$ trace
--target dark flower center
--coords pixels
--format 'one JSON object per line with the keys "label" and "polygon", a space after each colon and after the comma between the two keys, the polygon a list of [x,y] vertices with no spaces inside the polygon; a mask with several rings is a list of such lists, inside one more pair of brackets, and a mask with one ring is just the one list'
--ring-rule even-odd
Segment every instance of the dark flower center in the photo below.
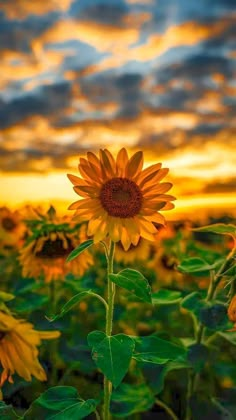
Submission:
{"label": "dark flower center", "polygon": [[0,341],[5,337],[6,333],[7,332],[0,331]]}
{"label": "dark flower center", "polygon": [[172,271],[176,269],[177,263],[176,265],[176,261],[175,261],[167,256],[168,255],[163,255],[161,258],[161,262],[163,267],[168,270]]}
{"label": "dark flower center", "polygon": [[10,231],[14,230],[14,229],[16,226],[16,224],[12,218],[8,217],[4,217],[2,220],[2,226],[5,230]]}
{"label": "dark flower center", "polygon": [[140,212],[142,205],[142,194],[139,188],[136,183],[129,179],[125,178],[113,178],[104,184],[101,190],[100,197],[101,203],[103,207],[107,212],[110,216],[124,218],[128,218],[132,217],[136,215]]}
{"label": "dark flower center", "polygon": [[64,238],[67,242],[67,247],[63,246],[63,242],[64,241],[59,238],[58,238],[54,241],[48,239],[45,241],[41,250],[35,253],[35,256],[43,259],[50,258],[57,258],[66,257],[74,248],[70,239],[68,238]]}

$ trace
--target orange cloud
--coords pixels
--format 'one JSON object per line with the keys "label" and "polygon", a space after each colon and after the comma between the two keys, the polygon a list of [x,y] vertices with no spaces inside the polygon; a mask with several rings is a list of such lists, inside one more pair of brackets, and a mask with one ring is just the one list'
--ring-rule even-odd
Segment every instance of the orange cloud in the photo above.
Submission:
{"label": "orange cloud", "polygon": [[31,1],[27,0],[1,0],[0,3],[1,10],[4,12],[8,19],[23,19],[30,15],[42,15],[50,12],[57,11],[66,12],[71,4],[73,0],[58,0],[60,1],[50,0],[45,1],[39,0],[35,0]]}

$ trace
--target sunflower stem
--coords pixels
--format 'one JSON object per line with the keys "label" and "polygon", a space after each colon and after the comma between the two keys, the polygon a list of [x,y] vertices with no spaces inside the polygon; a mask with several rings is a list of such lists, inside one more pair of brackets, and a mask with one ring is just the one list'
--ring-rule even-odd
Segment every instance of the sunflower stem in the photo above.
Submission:
{"label": "sunflower stem", "polygon": [[[110,281],[109,276],[113,271],[113,264],[115,247],[115,243],[111,240],[107,256],[107,295],[108,295],[107,299],[108,305],[106,313],[106,335],[111,337],[112,332],[113,316],[114,308],[115,288],[115,284]],[[112,390],[112,383],[104,376],[104,405],[103,420],[110,420],[110,402]]]}
{"label": "sunflower stem", "polygon": [[[50,344],[50,354],[51,370],[50,381],[50,385],[53,386],[57,384],[57,374],[56,357],[58,348],[58,344],[56,340],[52,340]],[[52,313],[56,314],[57,312],[57,293],[56,284],[55,280],[52,280],[49,284],[50,291],[49,289],[50,297],[50,304],[52,309]]]}

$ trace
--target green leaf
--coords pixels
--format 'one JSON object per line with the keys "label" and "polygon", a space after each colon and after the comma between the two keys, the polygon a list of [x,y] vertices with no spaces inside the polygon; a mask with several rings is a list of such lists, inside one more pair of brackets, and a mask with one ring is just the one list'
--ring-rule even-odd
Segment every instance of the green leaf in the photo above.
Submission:
{"label": "green leaf", "polygon": [[133,358],[140,362],[152,363],[157,364],[161,364],[165,363],[170,360],[181,360],[181,361],[186,359],[187,351],[185,348],[166,340],[164,340],[154,335],[150,336],[142,337],[134,337],[135,341],[135,353],[133,354]]}
{"label": "green leaf", "polygon": [[229,342],[234,345],[236,345],[236,332],[223,332],[220,331],[216,333],[221,337],[222,337]]}
{"label": "green leaf", "polygon": [[50,420],[66,420],[64,419],[76,420],[83,419],[91,413],[95,411],[96,401],[92,399],[85,401],[78,395],[78,390],[70,386],[58,386],[50,388],[32,403],[31,407],[27,411],[24,416],[24,420],[33,420],[37,419]]}
{"label": "green leaf", "polygon": [[149,284],[147,280],[139,271],[131,269],[125,269],[116,274],[110,274],[109,277],[110,280],[119,286],[124,288],[132,293],[142,300],[146,302],[151,303],[152,301],[151,293],[151,289]]}
{"label": "green leaf", "polygon": [[16,297],[12,294],[1,291],[0,292],[0,301],[5,302],[7,302],[15,298]]}
{"label": "green leaf", "polygon": [[131,385],[123,383],[117,390],[113,391],[111,399],[111,413],[117,417],[123,418],[131,415],[137,413],[144,412],[148,410],[153,406],[155,402],[155,398],[150,389],[144,384],[135,385]]}
{"label": "green leaf", "polygon": [[166,289],[160,289],[159,291],[152,293],[152,303],[158,305],[165,305],[174,304],[180,301],[182,293],[178,291],[174,291]]}
{"label": "green leaf", "polygon": [[14,300],[14,302],[11,306],[12,309],[17,312],[21,312],[23,313],[27,312],[31,312],[38,309],[43,307],[43,306],[49,302],[49,297],[46,295],[42,295],[34,293],[28,293],[23,296],[19,296],[18,298]]}
{"label": "green leaf", "polygon": [[60,318],[61,318],[77,304],[85,298],[83,297],[85,297],[90,294],[91,290],[87,290],[89,291],[83,291],[79,293],[74,296],[63,306],[58,314],[50,316],[51,317],[45,317],[51,322],[52,322]]}
{"label": "green leaf", "polygon": [[91,348],[93,348],[100,344],[103,340],[104,339],[107,337],[105,333],[101,331],[94,331],[90,333],[89,333],[87,338],[88,344]]}
{"label": "green leaf", "polygon": [[218,223],[210,225],[192,229],[193,231],[204,232],[210,232],[218,234],[226,234],[234,236],[236,236],[236,226],[232,224],[229,224]]}
{"label": "green leaf", "polygon": [[81,254],[84,251],[88,248],[93,245],[93,240],[88,240],[82,243],[71,252],[68,256],[66,260],[66,262],[70,262],[71,261]]}
{"label": "green leaf", "polygon": [[225,408],[215,399],[211,398],[206,395],[202,394],[196,394],[196,393],[191,397],[190,401],[190,405],[192,413],[192,416],[193,420],[200,420],[199,413],[204,413],[204,418],[208,419],[221,420],[223,419],[228,420],[234,420],[234,418],[229,411]]}
{"label": "green leaf", "polygon": [[182,300],[181,305],[184,309],[186,309],[191,312],[193,312],[197,317],[198,315],[200,310],[206,305],[199,292],[193,292],[188,295]]}
{"label": "green leaf", "polygon": [[12,406],[11,405],[7,405],[2,401],[0,401],[0,419],[3,420],[17,420],[15,419],[19,418],[14,411]]}
{"label": "green leaf", "polygon": [[209,351],[207,347],[205,345],[201,344],[194,344],[188,347],[188,354],[187,358],[189,362],[192,366],[195,372],[199,372],[204,368],[206,364],[209,360]]}
{"label": "green leaf", "polygon": [[134,348],[134,342],[129,336],[122,334],[111,336],[104,336],[103,332],[99,337],[98,330],[89,334],[88,338],[88,342],[93,345],[92,352],[92,357],[94,361],[97,366],[110,381],[111,381],[115,388],[119,385],[127,372],[129,367],[130,361],[131,360]]}
{"label": "green leaf", "polygon": [[182,369],[189,369],[189,364],[185,362],[180,362],[170,361],[165,364],[160,365],[156,365],[144,363],[141,367],[148,384],[151,388],[155,394],[159,394],[164,388],[164,384],[165,378],[170,371]]}
{"label": "green leaf", "polygon": [[183,273],[192,273],[207,272],[215,269],[217,265],[216,263],[211,265],[201,258],[197,257],[191,257],[193,258],[188,258],[182,261],[180,265],[177,266],[178,270]]}

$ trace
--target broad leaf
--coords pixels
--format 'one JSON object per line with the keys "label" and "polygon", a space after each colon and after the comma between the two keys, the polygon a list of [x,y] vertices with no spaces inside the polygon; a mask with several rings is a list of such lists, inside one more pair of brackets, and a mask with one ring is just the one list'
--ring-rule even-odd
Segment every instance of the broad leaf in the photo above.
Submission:
{"label": "broad leaf", "polygon": [[81,301],[88,295],[90,294],[91,290],[87,290],[89,291],[83,291],[79,293],[74,296],[62,307],[60,311],[57,315],[53,315],[46,318],[51,322],[52,322],[60,318],[61,318],[77,304]]}
{"label": "broad leaf", "polygon": [[190,401],[190,405],[192,413],[192,416],[193,420],[199,420],[200,418],[199,413],[204,413],[204,418],[208,419],[221,420],[225,419],[226,420],[234,420],[234,418],[230,412],[225,408],[215,399],[209,397],[203,394],[196,394],[196,393],[191,397]]}
{"label": "broad leaf", "polygon": [[184,309],[186,309],[191,312],[193,312],[197,317],[199,314],[200,310],[206,306],[206,304],[204,300],[202,298],[199,292],[193,292],[188,295],[182,300],[181,305]]}
{"label": "broad leaf", "polygon": [[142,300],[146,302],[151,303],[152,301],[151,293],[151,289],[149,284],[147,280],[139,271],[131,269],[125,269],[116,274],[110,274],[109,276],[110,280],[119,286],[124,288],[132,293]]}
{"label": "broad leaf", "polygon": [[11,308],[15,311],[18,312],[31,312],[40,308],[41,308],[49,302],[49,297],[46,295],[42,295],[34,293],[28,293],[23,296],[20,296],[12,302]]}
{"label": "broad leaf", "polygon": [[149,388],[144,384],[135,385],[131,385],[123,383],[117,390],[113,391],[111,401],[111,413],[117,417],[123,418],[131,415],[137,413],[144,412],[150,409],[154,405],[155,401],[154,396]]}
{"label": "broad leaf", "polygon": [[68,262],[72,261],[74,259],[78,256],[84,251],[88,248],[93,245],[93,240],[88,240],[82,243],[71,252],[68,256],[66,260]]}
{"label": "broad leaf", "polygon": [[236,332],[218,332],[218,334],[221,338],[222,337],[229,342],[234,345],[236,345]]}
{"label": "broad leaf", "polygon": [[0,301],[5,302],[7,302],[15,298],[16,297],[12,294],[1,291],[0,292]]}
{"label": "broad leaf", "polygon": [[174,291],[166,289],[160,289],[159,291],[152,293],[152,303],[156,305],[165,305],[174,304],[180,301],[181,297],[181,292],[177,291]]}
{"label": "broad leaf", "polygon": [[182,261],[180,265],[177,267],[180,272],[185,273],[191,273],[208,272],[215,269],[216,268],[218,264],[215,264],[217,263],[211,265],[201,258],[195,257],[191,257],[193,258],[188,258]]}
{"label": "broad leaf", "polygon": [[94,361],[97,366],[103,373],[112,383],[116,387],[120,384],[126,373],[127,373],[132,356],[134,348],[134,341],[128,336],[121,334],[110,336],[99,335],[97,331],[96,331],[89,334],[88,339],[89,343],[93,344],[92,353],[92,357]]}
{"label": "broad leaf", "polygon": [[7,405],[2,401],[0,401],[0,419],[3,420],[17,420],[15,419],[19,418],[16,414],[11,405]]}
{"label": "broad leaf", "polygon": [[188,347],[188,354],[187,358],[189,362],[192,366],[195,372],[199,372],[204,368],[206,364],[209,360],[209,350],[205,345],[201,344],[194,344]]}
{"label": "broad leaf", "polygon": [[37,419],[50,420],[63,420],[67,419],[74,420],[78,420],[82,419],[86,417],[91,413],[95,411],[96,401],[92,399],[85,401],[80,397],[76,388],[69,386],[59,386],[50,388],[32,403],[31,407],[27,411],[24,416],[24,420],[33,420]]}
{"label": "broad leaf", "polygon": [[170,361],[165,364],[160,365],[156,365],[144,363],[141,367],[148,384],[151,388],[155,394],[159,394],[164,388],[164,384],[165,378],[170,371],[182,369],[189,369],[189,364],[185,362],[180,362]]}
{"label": "broad leaf", "polygon": [[236,225],[230,224],[217,223],[215,224],[209,225],[197,228],[192,229],[192,230],[200,232],[210,232],[218,234],[226,234],[234,236],[236,236]]}
{"label": "broad leaf", "polygon": [[154,335],[150,336],[142,337],[135,337],[135,351],[133,355],[133,358],[140,362],[152,363],[157,364],[161,364],[165,363],[170,360],[178,360],[182,361],[186,359],[187,352],[185,348],[166,340],[164,340]]}

